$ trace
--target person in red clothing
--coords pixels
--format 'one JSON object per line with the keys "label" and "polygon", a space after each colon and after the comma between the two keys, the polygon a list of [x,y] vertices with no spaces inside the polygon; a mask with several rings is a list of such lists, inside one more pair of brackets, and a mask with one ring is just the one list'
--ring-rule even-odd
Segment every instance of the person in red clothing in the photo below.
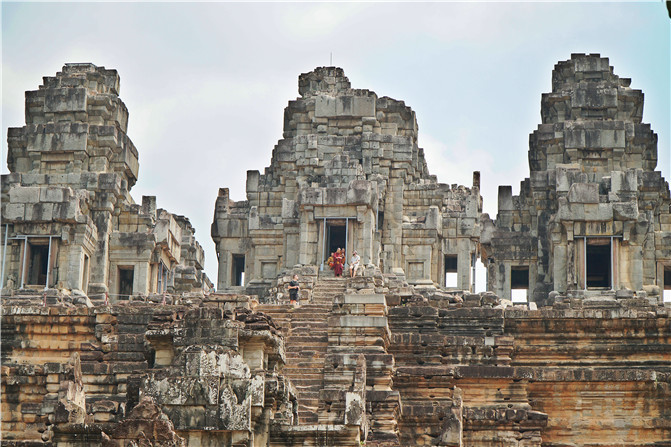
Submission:
{"label": "person in red clothing", "polygon": [[333,259],[334,257],[334,264],[333,268],[335,276],[338,277],[342,276],[343,267],[344,263],[344,254],[343,254],[341,249],[339,247],[334,254]]}

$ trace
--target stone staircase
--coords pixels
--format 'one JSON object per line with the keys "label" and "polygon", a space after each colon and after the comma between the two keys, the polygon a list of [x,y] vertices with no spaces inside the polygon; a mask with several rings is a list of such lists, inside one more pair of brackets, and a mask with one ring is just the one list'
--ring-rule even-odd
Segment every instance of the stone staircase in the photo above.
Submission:
{"label": "stone staircase", "polygon": [[319,393],[323,387],[324,361],[326,354],[328,342],[328,317],[336,297],[341,296],[345,292],[346,281],[341,278],[319,278],[313,290],[313,301],[295,308],[287,304],[278,305],[268,304],[260,305],[255,309],[272,317],[285,336],[285,344],[286,364],[284,370],[284,374],[294,385],[298,395],[298,417],[301,424],[318,423]]}
{"label": "stone staircase", "polygon": [[346,278],[338,278],[331,276],[323,275],[323,271],[319,277],[313,291],[313,303],[318,304],[325,304],[332,305],[336,297],[340,297],[344,294],[346,287]]}

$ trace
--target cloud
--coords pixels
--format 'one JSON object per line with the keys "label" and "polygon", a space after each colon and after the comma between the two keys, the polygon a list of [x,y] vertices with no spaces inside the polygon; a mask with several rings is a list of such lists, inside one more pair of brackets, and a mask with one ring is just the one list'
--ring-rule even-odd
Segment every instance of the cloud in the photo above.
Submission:
{"label": "cloud", "polygon": [[282,10],[280,24],[283,31],[290,37],[311,40],[318,36],[330,35],[337,29],[345,25],[347,21],[355,20],[358,14],[367,7],[362,5],[347,3],[332,4],[326,3],[313,4],[305,3],[290,5]]}

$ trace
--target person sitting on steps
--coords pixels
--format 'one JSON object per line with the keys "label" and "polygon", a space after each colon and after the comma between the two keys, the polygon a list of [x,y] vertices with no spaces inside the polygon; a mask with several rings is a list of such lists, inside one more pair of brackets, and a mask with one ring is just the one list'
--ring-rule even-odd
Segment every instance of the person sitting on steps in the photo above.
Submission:
{"label": "person sitting on steps", "polygon": [[353,255],[351,259],[349,268],[350,270],[350,275],[352,278],[356,276],[356,273],[359,266],[360,260],[360,258],[356,250],[354,250]]}

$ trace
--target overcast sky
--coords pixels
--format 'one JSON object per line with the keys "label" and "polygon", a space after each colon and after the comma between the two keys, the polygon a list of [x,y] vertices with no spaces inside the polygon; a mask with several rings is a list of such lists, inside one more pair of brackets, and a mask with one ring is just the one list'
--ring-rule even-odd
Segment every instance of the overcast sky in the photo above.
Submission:
{"label": "overcast sky", "polygon": [[528,137],[540,122],[540,94],[550,91],[553,65],[575,53],[598,53],[609,58],[617,76],[633,78],[631,86],[645,93],[644,119],[658,135],[659,168],[669,180],[670,82],[669,20],[663,1],[649,3],[298,3],[284,4],[198,3],[2,3],[2,173],[6,173],[7,128],[24,125],[24,91],[37,89],[44,76],[53,76],[67,62],[88,62],[118,70],[121,77],[121,97],[130,111],[128,135],[139,150],[140,165],[139,180],[131,192],[138,203],[143,195],[156,195],[158,206],[189,217],[206,252],[206,271],[216,285],[216,257],[209,231],[218,187],[230,187],[232,199],[244,200],[246,170],[261,170],[269,165],[272,148],[282,136],[283,108],[298,96],[297,81],[299,74],[330,63],[343,67],[354,88],[365,88],[406,102],[417,113],[420,146],[425,149],[430,172],[442,183],[471,185],[473,170],[481,170],[485,211],[495,217],[497,186],[510,183],[518,194],[520,181],[528,176]]}

